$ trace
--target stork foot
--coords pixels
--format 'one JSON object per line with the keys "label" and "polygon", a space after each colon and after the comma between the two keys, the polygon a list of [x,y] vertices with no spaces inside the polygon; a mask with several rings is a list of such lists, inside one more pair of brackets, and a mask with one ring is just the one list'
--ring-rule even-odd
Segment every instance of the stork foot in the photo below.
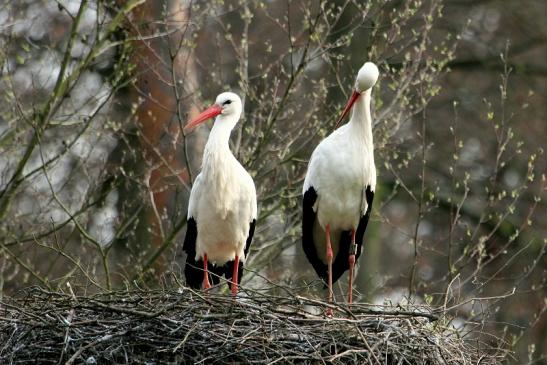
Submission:
{"label": "stork foot", "polygon": [[330,226],[328,223],[326,226],[326,254],[328,274],[328,298],[327,298],[329,303],[332,303],[333,299],[333,291],[332,274],[333,252],[331,244],[330,233]]}
{"label": "stork foot", "polygon": [[205,254],[203,258],[204,280],[203,278],[203,289],[206,290],[210,289],[211,287],[210,280],[209,282],[208,268],[208,264],[207,255]]}
{"label": "stork foot", "polygon": [[231,292],[233,297],[237,296],[238,288],[238,271],[239,261],[239,257],[236,255],[235,257],[233,270],[231,288]]}
{"label": "stork foot", "polygon": [[355,260],[355,255],[350,255],[349,258],[349,276],[348,295],[348,304],[352,304],[353,281],[354,270]]}
{"label": "stork foot", "polygon": [[350,244],[349,251],[349,256],[348,260],[349,264],[349,273],[348,278],[349,276],[348,295],[348,304],[351,305],[352,303],[353,282],[354,272],[354,268],[356,260],[357,246],[355,242],[355,230],[352,230],[352,243]]}

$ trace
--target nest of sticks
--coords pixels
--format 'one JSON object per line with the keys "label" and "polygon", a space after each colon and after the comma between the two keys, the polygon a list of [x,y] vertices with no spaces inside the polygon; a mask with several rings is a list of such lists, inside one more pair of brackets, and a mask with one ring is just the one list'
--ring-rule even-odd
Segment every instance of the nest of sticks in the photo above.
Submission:
{"label": "nest of sticks", "polygon": [[[495,363],[495,355],[484,355],[473,343],[462,338],[455,330],[450,328],[448,319],[427,307],[385,307],[357,304],[351,306],[331,304],[293,294],[288,290],[279,295],[260,292],[242,288],[235,301],[230,295],[212,292],[206,293],[193,291],[189,289],[115,292],[91,296],[78,296],[32,288],[0,301],[0,364],[40,363],[84,363],[88,364],[117,363],[148,364],[163,363],[334,363],[407,364],[448,364]],[[334,318],[327,318],[323,313],[330,306],[334,311]]]}

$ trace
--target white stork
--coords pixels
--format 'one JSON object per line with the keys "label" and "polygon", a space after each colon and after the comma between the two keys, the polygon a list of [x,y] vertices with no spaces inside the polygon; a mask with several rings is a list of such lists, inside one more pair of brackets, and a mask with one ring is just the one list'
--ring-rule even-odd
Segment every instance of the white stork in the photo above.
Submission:
{"label": "white stork", "polygon": [[377,82],[379,71],[375,63],[367,62],[359,69],[353,92],[338,121],[337,126],[353,107],[350,122],[337,129],[318,145],[311,156],[303,188],[303,226],[302,239],[304,252],[320,278],[328,284],[328,300],[332,301],[332,285],[349,268],[349,282],[348,303],[352,302],[352,285],[355,260],[360,256],[363,237],[369,219],[376,183],[376,170],[374,160],[370,104],[372,86]]}
{"label": "white stork", "polygon": [[193,288],[198,288],[203,284],[204,289],[211,288],[210,279],[214,284],[218,284],[222,275],[232,282],[231,289],[233,295],[237,294],[237,286],[241,279],[243,266],[248,254],[254,231],[257,214],[256,190],[252,178],[234,156],[229,147],[229,138],[232,130],[238,121],[242,112],[242,101],[236,94],[229,92],[219,94],[214,104],[189,123],[184,129],[189,129],[211,118],[216,118],[205,147],[201,171],[195,180],[190,194],[187,221],[187,230],[183,248],[187,255],[185,275],[187,285]]}

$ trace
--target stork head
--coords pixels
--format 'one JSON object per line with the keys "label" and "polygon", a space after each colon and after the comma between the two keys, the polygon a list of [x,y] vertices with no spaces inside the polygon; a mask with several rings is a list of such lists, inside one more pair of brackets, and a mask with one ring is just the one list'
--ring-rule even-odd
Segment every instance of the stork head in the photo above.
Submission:
{"label": "stork head", "polygon": [[355,86],[355,91],[361,93],[373,87],[377,80],[379,75],[379,71],[377,67],[374,63],[370,62],[366,62],[360,69],[357,75]]}
{"label": "stork head", "polygon": [[[208,120],[219,116],[232,117],[237,121],[241,115],[242,109],[242,102],[239,96],[231,92],[225,92],[218,95],[214,104],[202,112],[185,126],[184,130],[189,130],[198,125]],[[222,123],[224,118],[218,119],[218,123]]]}
{"label": "stork head", "polygon": [[370,62],[366,62],[360,69],[357,75],[353,92],[348,101],[341,115],[336,124],[336,128],[349,112],[355,103],[362,93],[370,89],[374,86],[377,81],[379,75],[379,71],[377,67],[374,63]]}

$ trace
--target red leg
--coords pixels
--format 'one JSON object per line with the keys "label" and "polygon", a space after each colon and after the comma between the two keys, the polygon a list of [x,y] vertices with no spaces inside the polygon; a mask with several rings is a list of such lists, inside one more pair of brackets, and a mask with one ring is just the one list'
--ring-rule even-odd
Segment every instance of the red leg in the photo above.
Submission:
{"label": "red leg", "polygon": [[234,263],[232,280],[231,291],[233,296],[237,296],[236,295],[238,291],[238,272],[239,260],[239,256],[236,255],[235,258]]}
{"label": "red leg", "polygon": [[204,276],[203,283],[203,289],[207,289],[211,288],[211,285],[209,281],[208,274],[208,265],[207,254],[204,254],[203,261]]}
{"label": "red leg", "polygon": [[[331,244],[330,233],[330,226],[328,223],[326,226],[326,256],[328,268],[328,303],[332,303],[333,299],[332,276],[332,270],[333,252]],[[327,316],[332,316],[333,314],[331,308],[327,308]]]}
{"label": "red leg", "polygon": [[349,253],[349,276],[348,299],[348,304],[352,304],[353,279],[354,271],[354,267],[356,259],[356,254],[357,246],[355,241],[355,237],[356,233],[355,230],[352,230],[352,236]]}

